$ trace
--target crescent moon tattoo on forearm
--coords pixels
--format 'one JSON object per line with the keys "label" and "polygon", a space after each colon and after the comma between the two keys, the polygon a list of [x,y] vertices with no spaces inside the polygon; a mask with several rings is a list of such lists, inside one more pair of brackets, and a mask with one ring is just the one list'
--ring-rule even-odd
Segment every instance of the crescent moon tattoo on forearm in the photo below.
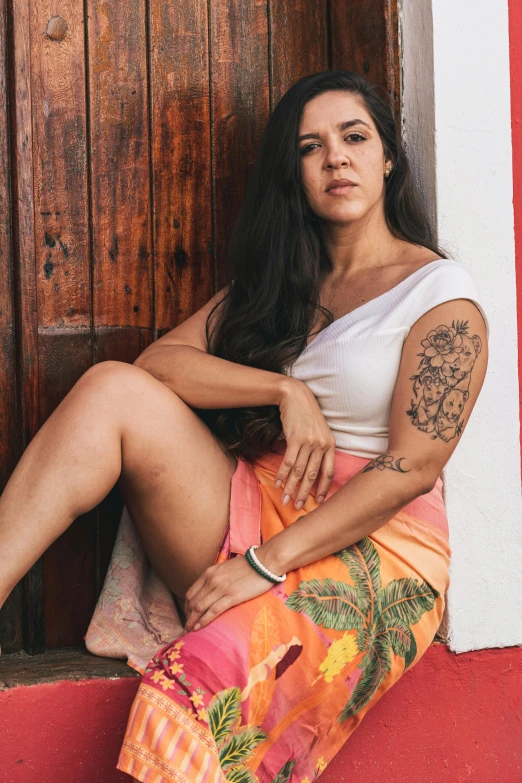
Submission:
{"label": "crescent moon tattoo on forearm", "polygon": [[365,473],[375,469],[381,470],[388,469],[402,473],[410,472],[411,469],[405,469],[399,464],[407,457],[402,457],[395,459],[391,454],[381,454],[373,459],[365,466],[361,472]]}
{"label": "crescent moon tattoo on forearm", "polygon": [[482,342],[478,335],[469,336],[468,331],[468,321],[453,321],[451,327],[442,324],[430,331],[425,339],[420,342],[424,350],[418,354],[421,358],[416,374],[412,376],[414,397],[411,401],[411,408],[405,412],[411,417],[411,423],[421,431],[429,433],[432,440],[439,438],[446,442],[460,435],[464,425],[463,410],[468,399],[471,375],[475,362],[482,349]]}

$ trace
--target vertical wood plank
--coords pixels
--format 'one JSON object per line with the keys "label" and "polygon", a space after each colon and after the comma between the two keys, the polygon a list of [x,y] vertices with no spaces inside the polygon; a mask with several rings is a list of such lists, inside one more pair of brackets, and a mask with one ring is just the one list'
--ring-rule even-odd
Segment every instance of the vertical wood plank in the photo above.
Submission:
{"label": "vertical wood plank", "polygon": [[150,0],[150,35],[151,143],[153,176],[153,209],[155,272],[155,337],[179,324],[208,301],[214,293],[211,164],[210,113],[207,0],[188,0],[180,7],[157,0]]}
{"label": "vertical wood plank", "polygon": [[306,75],[328,70],[329,55],[328,48],[328,0],[297,0],[289,6],[288,0],[269,0],[269,7],[271,106],[275,107],[286,90],[296,81]]}
{"label": "vertical wood plank", "polygon": [[[25,448],[38,429],[38,368],[39,362],[37,340],[37,294],[35,264],[33,169],[32,97],[30,35],[32,9],[28,0],[13,0],[12,6],[13,96],[12,121],[13,151],[13,247],[15,262],[15,286],[20,388],[20,421],[22,429],[22,444]],[[41,558],[23,579],[21,588],[23,609],[22,626],[23,644],[27,652],[34,654],[44,651],[45,637],[43,606],[43,562]]]}
{"label": "vertical wood plank", "polygon": [[[12,214],[11,193],[11,152],[9,146],[9,117],[8,92],[11,82],[8,59],[12,56],[7,52],[8,28],[7,0],[0,0],[0,271],[0,388],[2,392],[0,398],[0,493],[4,488],[20,453],[19,433],[17,424],[19,413],[17,406],[16,360],[14,299],[13,256],[11,221]],[[18,650],[22,645],[21,600],[21,586],[17,586],[0,612],[0,637],[4,654]]]}
{"label": "vertical wood plank", "polygon": [[396,117],[400,117],[400,68],[399,57],[397,0],[330,0],[331,28],[331,58],[332,68],[341,68],[355,71],[367,77],[373,84],[381,86],[389,96],[391,105]]}
{"label": "vertical wood plank", "polygon": [[268,18],[266,0],[210,0],[211,16],[211,54],[212,138],[216,279],[217,291],[226,284],[225,257],[233,224],[238,212],[262,133],[269,116]]}
{"label": "vertical wood plank", "polygon": [[131,0],[125,3],[112,3],[107,0],[88,0],[89,102],[93,232],[93,306],[94,326],[124,326],[151,327],[153,281],[150,206],[149,130],[146,55],[146,21],[144,0]]}
{"label": "vertical wood plank", "polygon": [[[84,23],[82,5],[60,0],[39,0],[31,4],[31,66],[34,167],[35,238],[39,365],[39,425],[43,424],[77,380],[92,363],[91,336],[91,298],[86,131]],[[44,586],[47,648],[81,643],[94,606],[95,513],[78,519],[44,554]]]}

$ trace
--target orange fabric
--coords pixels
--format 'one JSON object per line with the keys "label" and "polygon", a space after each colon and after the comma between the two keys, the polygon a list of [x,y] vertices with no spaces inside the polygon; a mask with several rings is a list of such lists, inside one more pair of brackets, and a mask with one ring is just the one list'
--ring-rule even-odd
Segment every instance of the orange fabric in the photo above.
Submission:
{"label": "orange fabric", "polygon": [[[232,608],[201,630],[183,635],[162,648],[147,666],[131,712],[117,768],[142,781],[194,783],[311,783],[325,768],[375,702],[419,659],[432,641],[443,614],[450,554],[447,537],[447,521],[439,479],[433,491],[415,500],[371,536],[335,554],[289,573],[286,581],[257,598]],[[283,445],[274,453],[267,453],[253,465],[240,460],[232,482],[230,524],[216,562],[244,552],[249,545],[269,538],[317,507],[314,487],[302,510],[281,503],[281,491],[272,484],[283,454]],[[336,471],[327,499],[371,460],[336,451]]]}

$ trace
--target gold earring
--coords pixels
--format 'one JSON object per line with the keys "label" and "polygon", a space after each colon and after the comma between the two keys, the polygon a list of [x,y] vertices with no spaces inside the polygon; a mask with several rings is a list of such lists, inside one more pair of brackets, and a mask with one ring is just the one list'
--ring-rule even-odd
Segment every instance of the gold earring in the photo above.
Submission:
{"label": "gold earring", "polygon": [[393,168],[391,165],[387,171],[385,171],[385,177],[388,177],[390,174]]}

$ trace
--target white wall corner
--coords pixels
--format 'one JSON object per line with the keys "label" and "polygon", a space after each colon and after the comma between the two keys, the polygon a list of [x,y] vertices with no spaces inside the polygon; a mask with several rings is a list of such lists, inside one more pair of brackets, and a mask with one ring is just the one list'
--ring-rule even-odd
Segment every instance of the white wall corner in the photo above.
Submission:
{"label": "white wall corner", "polygon": [[442,248],[472,271],[490,322],[489,361],[485,384],[457,448],[447,464],[443,476],[452,551],[451,578],[445,622],[449,647],[456,652],[522,644],[522,505],[520,472],[518,354],[514,233],[508,18],[507,0],[463,0],[457,4],[449,0],[400,0],[399,15],[402,65],[403,135],[406,149]]}

